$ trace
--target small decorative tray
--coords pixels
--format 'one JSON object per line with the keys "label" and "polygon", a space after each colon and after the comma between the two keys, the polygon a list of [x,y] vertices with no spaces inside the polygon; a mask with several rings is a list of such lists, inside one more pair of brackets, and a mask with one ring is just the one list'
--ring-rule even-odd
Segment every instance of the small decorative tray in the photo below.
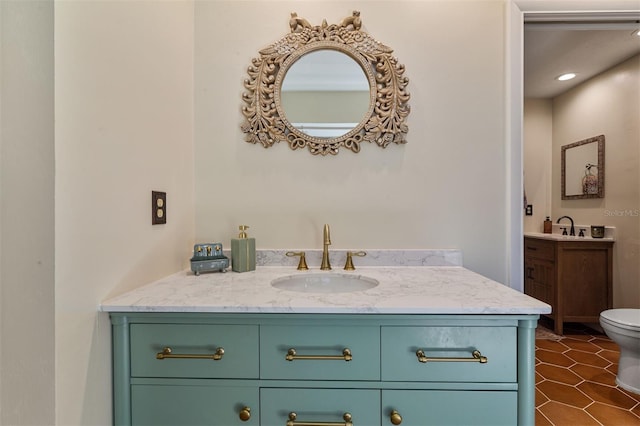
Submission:
{"label": "small decorative tray", "polygon": [[202,272],[217,272],[215,271],[225,272],[229,265],[229,261],[228,257],[224,256],[222,252],[222,243],[207,243],[205,244],[198,244],[194,245],[193,256],[190,260],[191,264],[191,269],[195,275],[199,275]]}

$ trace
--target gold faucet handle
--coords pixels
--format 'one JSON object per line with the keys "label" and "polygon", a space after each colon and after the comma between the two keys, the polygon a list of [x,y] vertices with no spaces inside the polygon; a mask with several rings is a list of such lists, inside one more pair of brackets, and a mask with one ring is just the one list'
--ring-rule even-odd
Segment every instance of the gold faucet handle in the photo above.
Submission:
{"label": "gold faucet handle", "polygon": [[307,270],[309,269],[306,262],[306,256],[304,251],[299,252],[295,252],[289,251],[291,252],[286,252],[285,255],[289,257],[299,256],[300,258],[299,263],[297,267],[297,270]]}
{"label": "gold faucet handle", "polygon": [[355,256],[362,257],[366,256],[366,252],[363,251],[359,251],[355,252],[348,251],[347,254],[346,262],[344,268],[344,270],[355,270],[352,257]]}

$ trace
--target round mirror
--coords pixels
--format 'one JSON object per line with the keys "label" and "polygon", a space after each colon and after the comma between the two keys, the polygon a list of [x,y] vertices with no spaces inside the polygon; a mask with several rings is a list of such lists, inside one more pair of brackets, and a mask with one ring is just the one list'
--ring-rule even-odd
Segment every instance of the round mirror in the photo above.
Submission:
{"label": "round mirror", "polygon": [[338,23],[329,25],[324,19],[321,25],[314,26],[293,12],[289,21],[290,33],[259,51],[259,57],[253,58],[247,70],[248,77],[244,81],[242,114],[246,117],[241,126],[246,142],[261,145],[266,148],[285,141],[293,151],[307,147],[312,155],[336,155],[341,147],[358,154],[363,143],[374,143],[383,148],[391,144],[405,144],[408,127],[406,119],[410,112],[408,103],[410,96],[406,89],[408,78],[404,76],[404,67],[391,54],[393,50],[361,30],[362,22],[358,10]]}
{"label": "round mirror", "polygon": [[280,95],[282,108],[288,121],[294,128],[307,135],[319,138],[333,138],[342,136],[352,130],[365,118],[370,106],[370,88],[368,79],[360,64],[350,56],[340,51],[328,49],[320,49],[304,54],[289,67],[282,82]]}

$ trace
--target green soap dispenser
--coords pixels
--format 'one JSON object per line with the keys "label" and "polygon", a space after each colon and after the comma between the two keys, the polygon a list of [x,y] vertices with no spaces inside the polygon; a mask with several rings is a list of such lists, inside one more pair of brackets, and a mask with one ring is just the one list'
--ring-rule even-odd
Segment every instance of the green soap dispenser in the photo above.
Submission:
{"label": "green soap dispenser", "polygon": [[231,239],[231,252],[232,270],[236,272],[244,272],[256,270],[256,253],[255,238],[248,238],[246,231],[249,227],[245,225],[240,225],[239,228],[240,232],[237,239]]}

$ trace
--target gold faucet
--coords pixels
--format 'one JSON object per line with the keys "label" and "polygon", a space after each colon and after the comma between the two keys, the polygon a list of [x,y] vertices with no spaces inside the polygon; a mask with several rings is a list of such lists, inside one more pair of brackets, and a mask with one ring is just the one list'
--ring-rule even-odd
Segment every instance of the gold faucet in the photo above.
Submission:
{"label": "gold faucet", "polygon": [[331,243],[329,225],[325,223],[323,233],[323,254],[322,261],[320,269],[323,270],[332,270],[330,263],[329,258],[328,246],[332,244]]}
{"label": "gold faucet", "polygon": [[345,263],[344,270],[352,271],[355,270],[352,257],[355,256],[362,257],[366,256],[366,252],[362,251],[355,252],[349,251],[348,250],[347,255],[346,261]]}
{"label": "gold faucet", "polygon": [[307,270],[309,269],[306,262],[306,255],[304,251],[298,252],[294,252],[290,251],[285,253],[286,256],[289,257],[295,256],[299,256],[300,258],[298,265],[297,270]]}

